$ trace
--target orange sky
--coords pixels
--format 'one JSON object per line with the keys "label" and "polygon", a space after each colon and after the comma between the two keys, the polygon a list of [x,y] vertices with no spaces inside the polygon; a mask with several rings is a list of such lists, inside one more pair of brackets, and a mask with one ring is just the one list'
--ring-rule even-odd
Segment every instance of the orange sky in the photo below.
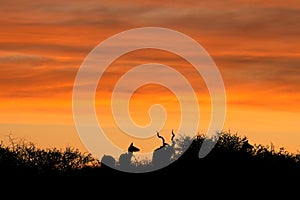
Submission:
{"label": "orange sky", "polygon": [[[27,1],[23,0],[7,1],[1,0],[0,16],[0,138],[5,141],[9,132],[15,137],[32,141],[43,147],[59,147],[72,146],[85,150],[75,130],[72,114],[72,88],[77,71],[87,54],[99,43],[114,34],[133,28],[148,26],[155,26],[168,28],[183,32],[197,41],[203,46],[214,60],[219,69],[225,84],[227,99],[227,114],[224,130],[230,130],[246,136],[255,143],[270,144],[271,142],[278,148],[282,146],[291,151],[300,150],[300,128],[299,124],[300,114],[300,44],[299,40],[300,30],[300,4],[298,0],[256,1],[233,0],[221,1],[198,1],[194,0],[182,1],[85,1],[81,0],[67,1]],[[199,78],[195,78],[185,62],[176,56],[160,52],[151,51],[128,54],[117,60],[108,71],[104,80],[106,87],[104,93],[110,90],[121,73],[120,66],[132,66],[154,61],[182,70],[195,88],[205,117],[209,112],[209,103],[204,83]],[[147,111],[151,103],[158,102],[164,104],[171,117],[165,131],[177,126],[178,114],[175,100],[170,100],[171,93],[165,89],[154,86],[145,86],[135,95],[131,104],[132,117],[140,124],[149,122]],[[105,124],[106,129],[110,130],[113,126],[109,111],[98,115]],[[107,106],[108,101],[96,99],[99,112]],[[204,125],[209,122],[204,116]],[[204,131],[205,127],[200,127],[200,132]]]}

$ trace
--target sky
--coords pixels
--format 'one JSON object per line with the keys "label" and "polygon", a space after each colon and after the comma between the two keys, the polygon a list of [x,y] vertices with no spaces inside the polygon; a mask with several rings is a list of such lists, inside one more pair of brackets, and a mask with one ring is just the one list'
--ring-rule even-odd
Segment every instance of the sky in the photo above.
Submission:
{"label": "sky", "polygon": [[[10,1],[0,0],[0,140],[7,141],[10,134],[14,138],[32,142],[42,147],[63,147],[70,146],[87,151],[76,130],[72,113],[72,96],[73,86],[77,72],[86,57],[95,46],[111,36],[130,29],[144,27],[160,27],[172,29],[184,33],[202,45],[211,57],[221,73],[226,91],[227,105],[226,117],[223,129],[247,137],[252,143],[268,145],[273,144],[275,148],[284,147],[293,153],[300,149],[300,128],[299,124],[300,114],[300,44],[299,40],[300,30],[300,4],[298,0],[268,0],[262,1],[252,0],[198,1],[194,0],[178,1],[143,1],[129,0],[92,1],[74,0],[32,1],[18,0]],[[116,134],[117,130],[109,110],[111,93],[114,86],[123,73],[137,65],[150,62],[162,63],[174,67],[186,76],[195,90],[202,111],[199,132],[203,134],[209,122],[210,108],[209,94],[201,77],[196,77],[189,63],[178,56],[162,51],[149,49],[129,53],[120,57],[110,65],[97,90],[95,102],[98,119],[108,133],[114,133],[112,139],[124,149],[128,143],[124,135]],[[131,97],[130,110],[132,117],[137,124],[144,125],[151,122],[147,111],[152,104],[159,103],[165,106],[168,117],[165,127],[161,130],[162,134],[168,134],[172,128],[177,128],[180,120],[180,112],[176,98],[173,93],[166,88],[156,85],[145,85],[137,90]],[[147,152],[161,144],[154,135],[144,148]],[[136,140],[138,146],[146,145],[141,141]],[[148,74],[142,74],[141,79]]]}

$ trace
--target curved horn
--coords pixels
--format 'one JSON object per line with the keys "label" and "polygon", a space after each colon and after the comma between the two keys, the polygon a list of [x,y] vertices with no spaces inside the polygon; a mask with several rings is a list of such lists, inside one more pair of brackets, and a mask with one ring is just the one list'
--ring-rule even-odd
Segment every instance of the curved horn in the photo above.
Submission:
{"label": "curved horn", "polygon": [[172,147],[176,146],[175,145],[175,143],[174,139],[175,135],[173,131],[173,128],[172,130],[172,135],[171,139],[172,143]]}
{"label": "curved horn", "polygon": [[175,136],[174,131],[173,133],[173,128],[172,131],[172,136],[171,140],[172,142]]}
{"label": "curved horn", "polygon": [[165,140],[161,135],[160,137],[158,130],[157,133],[158,138],[162,139],[163,145],[164,147],[166,145]]}

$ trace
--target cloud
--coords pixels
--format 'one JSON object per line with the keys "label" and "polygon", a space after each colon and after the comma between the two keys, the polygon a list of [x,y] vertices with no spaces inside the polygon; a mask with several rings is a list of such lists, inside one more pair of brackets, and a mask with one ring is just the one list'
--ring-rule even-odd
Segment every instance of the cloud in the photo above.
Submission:
{"label": "cloud", "polygon": [[275,86],[279,87],[284,86],[293,88],[296,92],[300,85],[299,81],[300,75],[300,70],[299,65],[300,61],[299,57],[289,56],[258,56],[260,55],[245,56],[237,55],[239,56],[230,55],[232,56],[227,55],[225,56],[216,56],[215,59],[217,63],[221,63],[220,69],[221,69],[223,76],[229,83],[233,84],[240,79],[239,83],[243,82],[246,84],[252,83],[256,83],[260,88],[264,88],[264,85],[269,86],[275,87]]}
{"label": "cloud", "polygon": [[[92,49],[84,44],[83,44],[79,46],[74,45],[62,44],[55,44],[40,42],[33,41],[29,42],[25,42],[19,41],[21,42],[0,42],[1,50],[1,51],[14,52],[25,52],[36,53],[38,57],[39,56],[43,54],[49,55],[50,54],[51,55],[55,54],[59,56],[68,55],[66,56],[71,56],[75,55],[80,56],[86,55]],[[76,57],[73,58],[76,59]],[[20,53],[15,53],[18,54]]]}
{"label": "cloud", "polygon": [[18,98],[29,97],[33,98],[48,97],[55,95],[59,95],[69,93],[71,92],[73,80],[75,76],[76,72],[76,68],[72,67],[72,62],[69,63],[66,61],[55,60],[54,58],[43,57],[35,55],[21,54],[14,54],[12,55],[0,56],[0,72],[1,76],[0,81],[0,98]]}
{"label": "cloud", "polygon": [[[181,31],[194,38],[205,48],[215,61],[221,72],[227,89],[236,95],[257,91],[266,91],[270,95],[290,94],[289,100],[293,100],[293,94],[298,94],[299,82],[299,52],[300,48],[298,40],[300,33],[299,23],[300,19],[300,6],[298,1],[250,1],[233,0],[221,1],[171,1],[142,1],[92,1],[86,2],[79,0],[72,1],[28,2],[18,0],[13,2],[7,1],[1,2],[0,35],[0,43],[2,56],[0,58],[0,94],[2,98],[12,97],[19,98],[28,96],[35,97],[43,97],[54,95],[70,94],[76,72],[84,58],[97,44],[111,35],[130,28],[145,26],[161,26]],[[182,70],[199,90],[203,92],[203,84],[197,84],[199,79],[195,78],[195,72],[185,67],[187,64],[168,54],[154,53],[150,55],[143,54],[127,55],[130,59],[119,61],[106,75],[105,90],[109,90],[121,74],[129,68],[123,67],[150,61],[161,62]],[[125,43],[120,45],[129,45]],[[159,90],[155,92],[164,92]]]}

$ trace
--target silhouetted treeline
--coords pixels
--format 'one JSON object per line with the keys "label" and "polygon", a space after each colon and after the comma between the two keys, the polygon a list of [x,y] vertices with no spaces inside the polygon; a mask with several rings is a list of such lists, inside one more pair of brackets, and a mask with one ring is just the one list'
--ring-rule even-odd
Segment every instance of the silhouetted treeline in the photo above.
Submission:
{"label": "silhouetted treeline", "polygon": [[38,148],[32,143],[28,143],[22,142],[14,143],[11,139],[11,143],[9,146],[5,146],[2,142],[0,145],[0,176],[38,176],[65,175],[74,174],[80,170],[88,166],[91,167],[95,167],[100,166],[99,161],[95,158],[90,155],[92,154],[81,153],[78,149],[74,149],[70,147],[65,148],[65,150],[57,149],[58,148],[44,149]]}
{"label": "silhouetted treeline", "polygon": [[[78,149],[68,148],[62,150],[54,148],[52,149],[41,149],[30,143],[13,143],[7,146],[0,144],[0,176],[70,176],[111,178],[128,177],[128,176],[137,178],[154,177],[166,178],[175,177],[199,177],[203,180],[217,178],[238,180],[248,178],[265,178],[276,177],[280,178],[285,177],[300,178],[300,164],[299,157],[295,154],[289,153],[283,148],[276,150],[273,145],[268,146],[251,144],[246,137],[242,137],[234,134],[223,132],[220,136],[213,149],[206,157],[199,159],[198,154],[201,146],[205,138],[203,135],[199,135],[194,138],[182,138],[176,139],[176,154],[172,157],[176,161],[164,168],[156,171],[145,173],[136,174],[121,172],[117,170],[101,165],[100,160],[87,153],[81,153]],[[133,161],[133,167],[146,167],[152,162],[138,161]],[[191,141],[190,147],[179,157],[180,154]]]}

